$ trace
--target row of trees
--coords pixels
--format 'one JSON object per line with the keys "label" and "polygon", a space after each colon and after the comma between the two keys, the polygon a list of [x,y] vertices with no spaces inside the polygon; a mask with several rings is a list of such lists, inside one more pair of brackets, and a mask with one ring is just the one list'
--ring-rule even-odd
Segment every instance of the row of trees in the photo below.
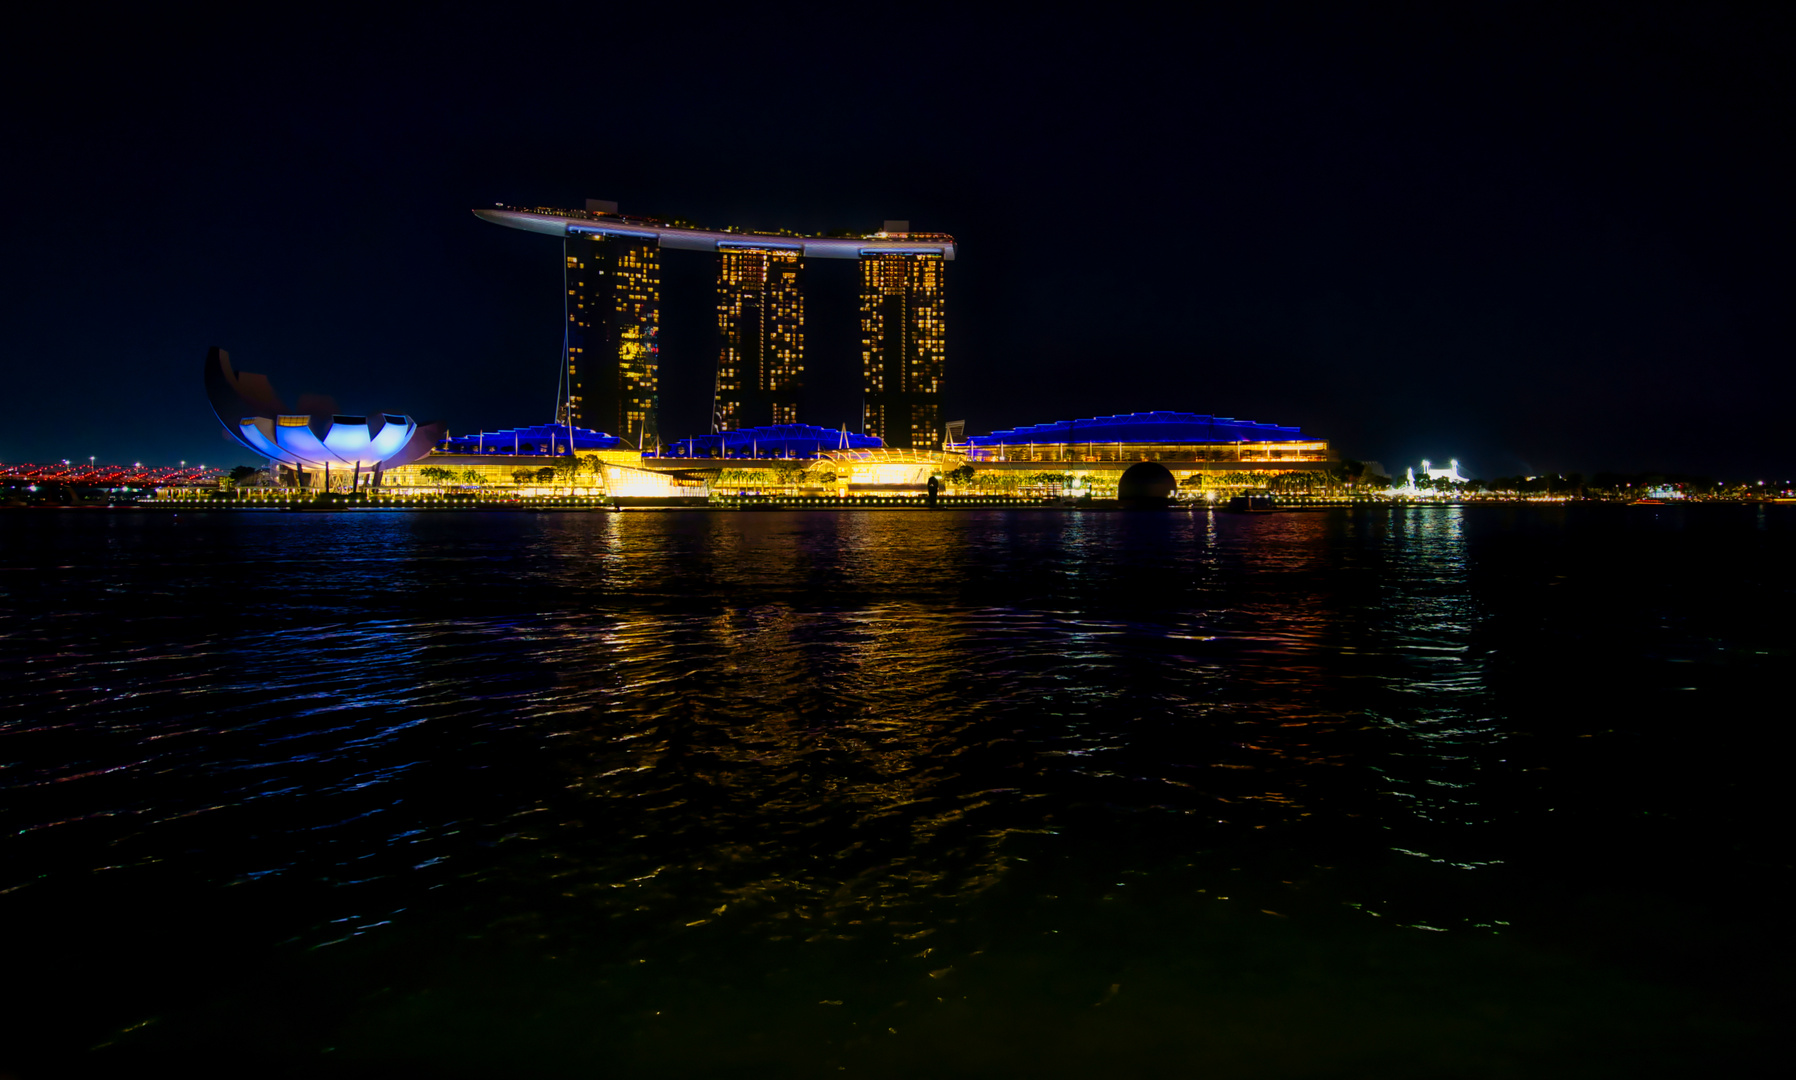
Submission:
{"label": "row of trees", "polygon": [[805,483],[826,485],[836,483],[837,475],[832,465],[824,461],[809,469],[804,463],[793,462],[758,468],[725,468],[719,474],[716,482],[719,487],[761,487],[794,486]]}
{"label": "row of trees", "polygon": [[[603,485],[603,462],[595,455],[560,457],[554,465],[535,468],[520,468],[509,474],[515,486],[597,487]],[[427,466],[419,470],[419,477],[438,486],[458,485],[485,486],[493,482],[480,469],[470,468],[461,471],[435,466]],[[584,483],[580,483],[582,478],[590,478]]]}

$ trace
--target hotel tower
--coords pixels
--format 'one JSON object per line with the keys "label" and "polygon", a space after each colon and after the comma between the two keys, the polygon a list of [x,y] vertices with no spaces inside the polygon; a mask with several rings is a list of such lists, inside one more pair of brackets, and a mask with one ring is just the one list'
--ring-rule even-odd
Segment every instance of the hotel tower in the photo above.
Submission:
{"label": "hotel tower", "polygon": [[557,422],[616,434],[638,448],[651,444],[657,437],[658,372],[660,284],[660,254],[655,239],[571,233],[564,237],[566,312],[565,387]]}
{"label": "hotel tower", "polygon": [[797,423],[803,382],[804,307],[801,287],[802,257],[797,251],[755,247],[725,247],[719,249],[718,320],[721,342],[715,384],[712,433],[765,425]]}
{"label": "hotel tower", "polygon": [[[865,433],[880,437],[889,448],[932,449],[943,439],[940,403],[945,363],[944,258],[941,253],[924,251],[874,251],[861,254],[861,319]],[[881,237],[909,239],[908,222],[886,222]]]}

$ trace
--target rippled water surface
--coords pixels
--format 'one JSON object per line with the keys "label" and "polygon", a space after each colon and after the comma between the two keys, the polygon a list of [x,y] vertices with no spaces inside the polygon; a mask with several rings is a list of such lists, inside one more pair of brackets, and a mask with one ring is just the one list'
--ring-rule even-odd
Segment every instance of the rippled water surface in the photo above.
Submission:
{"label": "rippled water surface", "polygon": [[1007,512],[182,515],[12,512],[0,522],[0,897],[13,995],[0,1062],[28,1078],[176,1062],[191,1075],[782,1075],[1624,1076],[1758,1070],[1781,1012],[1782,893],[1790,885],[1777,734],[1785,723],[1796,518],[1787,507],[1413,509],[1257,516]]}

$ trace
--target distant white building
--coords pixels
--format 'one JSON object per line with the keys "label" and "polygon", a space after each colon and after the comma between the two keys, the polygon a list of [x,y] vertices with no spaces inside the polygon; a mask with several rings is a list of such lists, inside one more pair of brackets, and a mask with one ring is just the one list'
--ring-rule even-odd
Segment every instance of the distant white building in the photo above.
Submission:
{"label": "distant white building", "polygon": [[[1456,459],[1452,459],[1446,468],[1434,468],[1426,458],[1421,465],[1422,479],[1433,480],[1444,479],[1454,483],[1464,483],[1467,479],[1459,473]],[[1417,470],[1410,466],[1406,471],[1406,478],[1404,484],[1392,489],[1392,494],[1398,495],[1415,496],[1423,494],[1417,486]]]}
{"label": "distant white building", "polygon": [[1463,483],[1468,479],[1458,473],[1457,459],[1450,459],[1449,465],[1445,468],[1438,468],[1432,467],[1429,461],[1425,459],[1422,462],[1422,469],[1427,478],[1433,480],[1444,479],[1456,483]]}

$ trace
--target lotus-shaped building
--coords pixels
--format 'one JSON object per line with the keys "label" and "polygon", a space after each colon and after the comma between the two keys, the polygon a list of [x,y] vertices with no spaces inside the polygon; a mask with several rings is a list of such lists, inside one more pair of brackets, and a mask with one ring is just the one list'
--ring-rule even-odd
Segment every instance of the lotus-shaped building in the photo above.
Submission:
{"label": "lotus-shaped building", "polygon": [[204,377],[208,398],[226,432],[245,447],[277,464],[287,466],[302,474],[309,470],[328,477],[332,467],[349,474],[354,485],[365,471],[377,485],[381,470],[409,463],[427,454],[444,433],[440,423],[417,424],[410,416],[383,413],[365,416],[338,415],[333,410],[290,413],[264,375],[234,372],[227,351],[213,346],[206,356]]}

